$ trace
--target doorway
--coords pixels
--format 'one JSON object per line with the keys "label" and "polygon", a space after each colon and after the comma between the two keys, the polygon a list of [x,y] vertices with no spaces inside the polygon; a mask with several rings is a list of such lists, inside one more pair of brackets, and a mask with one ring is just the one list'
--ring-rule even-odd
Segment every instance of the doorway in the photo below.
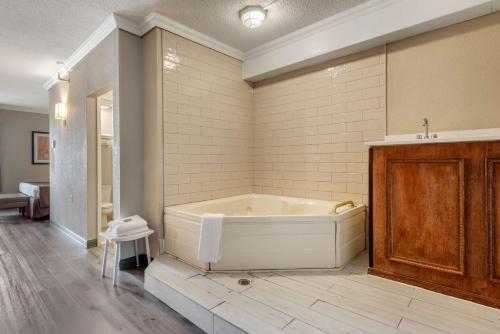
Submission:
{"label": "doorway", "polygon": [[114,168],[113,163],[114,142],[113,140],[115,132],[113,126],[113,91],[111,90],[97,97],[96,120],[96,144],[97,148],[96,152],[97,172],[97,201],[96,205],[97,211],[97,240],[98,246],[105,242],[99,237],[99,233],[105,231],[108,227],[108,223],[114,219],[115,213],[114,205],[113,172]]}

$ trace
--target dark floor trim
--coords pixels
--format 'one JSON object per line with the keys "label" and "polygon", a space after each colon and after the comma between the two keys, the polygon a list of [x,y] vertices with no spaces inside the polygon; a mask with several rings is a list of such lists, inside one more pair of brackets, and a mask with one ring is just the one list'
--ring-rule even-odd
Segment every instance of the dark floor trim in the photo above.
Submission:
{"label": "dark floor trim", "polygon": [[93,239],[91,240],[87,240],[86,245],[87,250],[89,248],[97,247],[97,239]]}
{"label": "dark floor trim", "polygon": [[[136,267],[136,258],[137,257],[134,256],[123,259],[121,259],[119,265],[119,269],[122,270],[131,269]],[[145,267],[147,266],[147,255],[145,254],[140,254],[139,257],[139,265]]]}

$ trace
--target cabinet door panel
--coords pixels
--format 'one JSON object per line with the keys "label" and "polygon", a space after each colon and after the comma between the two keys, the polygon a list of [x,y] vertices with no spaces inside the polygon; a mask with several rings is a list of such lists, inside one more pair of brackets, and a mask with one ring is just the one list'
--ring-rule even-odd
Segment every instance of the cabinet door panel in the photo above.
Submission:
{"label": "cabinet door panel", "polygon": [[486,172],[487,178],[486,182],[488,199],[487,200],[488,230],[488,242],[489,258],[488,265],[489,279],[495,283],[500,283],[500,158],[487,158],[486,161],[487,170]]}
{"label": "cabinet door panel", "polygon": [[372,259],[370,273],[416,285],[500,308],[500,141],[413,145],[399,145],[373,148],[371,159],[371,229],[373,244],[371,250]]}
{"label": "cabinet door panel", "polygon": [[389,260],[449,273],[465,275],[464,253],[464,168],[463,159],[392,159],[387,162],[387,248]]}

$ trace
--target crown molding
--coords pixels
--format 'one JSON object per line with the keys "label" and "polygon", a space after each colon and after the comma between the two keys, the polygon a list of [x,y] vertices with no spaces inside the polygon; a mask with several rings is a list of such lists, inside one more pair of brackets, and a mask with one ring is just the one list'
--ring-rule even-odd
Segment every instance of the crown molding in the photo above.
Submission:
{"label": "crown molding", "polygon": [[217,51],[230,56],[239,60],[244,60],[245,56],[245,53],[200,32],[186,26],[163,15],[155,12],[153,12],[146,16],[141,26],[142,35],[146,33],[154,27],[158,27],[200,44]]}
{"label": "crown molding", "polygon": [[227,55],[240,60],[244,59],[244,53],[202,33],[183,25],[156,12],[152,12],[144,18],[140,24],[136,23],[116,14],[111,14],[80,46],[72,55],[65,60],[56,73],[49,78],[43,85],[44,89],[48,90],[58,82],[58,74],[68,72],[87,55],[103,40],[112,32],[116,29],[120,29],[141,37],[152,29],[158,27],[169,31],[183,37]]}
{"label": "crown molding", "polygon": [[127,19],[121,16],[116,14],[112,14],[114,18],[116,26],[116,28],[123,30],[140,37],[144,34],[143,33],[140,27],[140,24],[137,23]]}
{"label": "crown molding", "polygon": [[288,34],[270,41],[250,50],[245,53],[245,59],[259,56],[279,48],[303,39],[331,28],[358,17],[363,16],[399,1],[400,0],[373,0],[364,3],[317,22],[305,27],[292,32]]}
{"label": "crown molding", "polygon": [[243,79],[251,81],[257,81],[315,64],[331,59],[340,57],[429,31],[491,13],[500,7],[500,0],[422,0],[418,1],[410,0],[372,0],[262,45],[246,52],[243,67]]}
{"label": "crown molding", "polygon": [[59,73],[64,73],[68,72],[89,53],[103,40],[113,31],[118,27],[115,14],[112,14],[105,19],[105,20],[78,48],[71,56],[67,58],[59,68],[57,72],[48,79],[43,85],[44,89],[48,90],[59,81],[58,76]]}

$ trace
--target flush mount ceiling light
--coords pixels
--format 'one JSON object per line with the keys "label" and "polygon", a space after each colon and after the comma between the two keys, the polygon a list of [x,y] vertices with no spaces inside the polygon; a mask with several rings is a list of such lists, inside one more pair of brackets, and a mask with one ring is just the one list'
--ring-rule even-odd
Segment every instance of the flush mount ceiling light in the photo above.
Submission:
{"label": "flush mount ceiling light", "polygon": [[250,29],[254,29],[262,25],[266,17],[267,11],[260,6],[248,6],[239,11],[239,16],[243,24]]}

